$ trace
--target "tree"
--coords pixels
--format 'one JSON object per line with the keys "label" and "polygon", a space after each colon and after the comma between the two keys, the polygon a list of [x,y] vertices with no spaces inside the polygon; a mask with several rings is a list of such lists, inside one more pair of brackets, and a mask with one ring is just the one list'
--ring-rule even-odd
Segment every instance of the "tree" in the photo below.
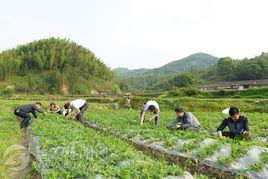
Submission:
{"label": "tree", "polygon": [[229,57],[227,57],[219,59],[218,63],[217,64],[217,69],[218,67],[217,71],[219,79],[230,81],[234,79],[235,77],[234,73],[235,71],[236,65],[234,60]]}
{"label": "tree", "polygon": [[188,72],[183,72],[183,73],[177,76],[173,79],[173,85],[179,87],[189,87],[193,85],[193,83],[194,85],[196,80],[195,77],[193,76],[194,75]]}

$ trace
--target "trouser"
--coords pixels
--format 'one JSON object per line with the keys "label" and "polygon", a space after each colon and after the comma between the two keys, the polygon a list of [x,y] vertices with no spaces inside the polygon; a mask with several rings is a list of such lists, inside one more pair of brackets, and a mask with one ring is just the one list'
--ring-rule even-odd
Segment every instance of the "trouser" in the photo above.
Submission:
{"label": "trouser", "polygon": [[57,114],[62,115],[63,115],[63,114],[62,110],[60,110],[56,112]]}
{"label": "trouser", "polygon": [[77,114],[76,118],[79,122],[83,124],[84,122],[83,114],[86,109],[88,108],[88,104],[86,102],[80,109],[79,107],[80,112]]}
{"label": "trouser", "polygon": [[180,130],[178,129],[184,130],[197,131],[199,131],[199,128],[188,124],[184,124],[177,129]]}
{"label": "trouser", "polygon": [[27,113],[22,111],[19,109],[15,109],[14,114],[19,117],[23,118],[23,119],[20,124],[20,128],[27,128],[29,124],[29,122],[31,119],[31,118],[30,114]]}
{"label": "trouser", "polygon": [[222,136],[228,137],[234,139],[236,136],[236,134],[231,132],[226,131],[222,131]]}

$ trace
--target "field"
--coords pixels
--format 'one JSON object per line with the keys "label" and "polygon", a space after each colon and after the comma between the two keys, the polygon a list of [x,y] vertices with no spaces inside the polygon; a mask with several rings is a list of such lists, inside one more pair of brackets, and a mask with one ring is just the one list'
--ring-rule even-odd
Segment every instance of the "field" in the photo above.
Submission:
{"label": "field", "polygon": [[93,110],[87,114],[86,118],[104,127],[108,130],[116,131],[129,138],[134,138],[138,136],[138,138],[148,144],[157,143],[163,144],[164,147],[168,149],[170,148],[177,149],[178,139],[181,140],[181,146],[179,146],[179,150],[181,153],[192,154],[194,153],[196,158],[201,160],[211,156],[223,146],[230,145],[231,153],[225,156],[218,156],[216,164],[230,166],[235,162],[246,155],[250,149],[256,147],[259,149],[265,149],[260,151],[259,159],[253,161],[246,166],[244,172],[247,170],[261,171],[268,162],[267,159],[268,149],[267,136],[268,132],[267,123],[268,115],[265,113],[244,113],[249,117],[250,121],[251,130],[253,134],[250,140],[239,139],[235,140],[227,139],[220,139],[216,136],[214,134],[217,128],[224,117],[226,117],[219,113],[212,113],[196,112],[194,113],[201,122],[201,131],[198,133],[194,132],[172,131],[165,129],[165,126],[175,117],[173,112],[166,111],[161,113],[161,117],[160,117],[162,125],[160,127],[156,127],[152,124],[148,124],[142,127],[139,126],[139,111],[131,110],[105,110],[107,111],[99,110]]}
{"label": "field", "polygon": [[[175,113],[170,110],[163,110],[160,114],[161,125],[157,127],[152,124],[146,123],[142,128],[139,124],[139,110],[113,109],[106,109],[112,106],[108,104],[90,103],[90,107],[85,114],[85,120],[91,124],[97,124],[108,132],[98,132],[90,128],[86,128],[78,122],[65,119],[61,116],[50,114],[45,116],[39,115],[38,119],[33,119],[32,126],[27,132],[27,136],[29,144],[29,149],[36,159],[31,166],[34,171],[38,172],[41,177],[48,178],[102,177],[137,178],[159,178],[171,176],[181,176],[186,174],[188,170],[196,178],[216,177],[218,175],[196,171],[193,173],[192,166],[185,163],[185,165],[170,164],[162,157],[154,157],[133,147],[128,141],[139,142],[149,147],[153,146],[167,152],[171,152],[208,164],[217,171],[217,169],[224,169],[232,172],[236,175],[263,176],[267,176],[268,160],[268,146],[267,135],[268,137],[267,113],[242,113],[249,117],[252,135],[251,140],[236,139],[238,140],[220,139],[214,135],[216,129],[225,116],[218,112],[193,112],[200,121],[201,125],[201,132],[170,131],[165,128],[168,123],[175,118]],[[20,144],[23,133],[19,128],[18,122],[13,113],[13,109],[19,105],[33,103],[29,100],[1,100],[0,122],[1,136],[0,135],[1,142],[0,155],[2,156],[8,146],[15,144]],[[13,173],[4,165],[5,161],[1,160],[0,166],[1,178],[9,178]],[[223,148],[227,149],[225,153],[219,153]],[[45,106],[49,105],[49,101],[43,101]],[[241,162],[245,163],[243,165],[235,166]],[[62,105],[65,101],[57,101]],[[256,154],[253,157],[252,152]]]}

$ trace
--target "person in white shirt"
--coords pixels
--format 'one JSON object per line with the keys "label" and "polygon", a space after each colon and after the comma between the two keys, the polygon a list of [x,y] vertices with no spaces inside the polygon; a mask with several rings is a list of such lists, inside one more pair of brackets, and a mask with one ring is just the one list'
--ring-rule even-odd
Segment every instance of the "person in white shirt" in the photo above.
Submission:
{"label": "person in white shirt", "polygon": [[65,104],[64,107],[66,111],[65,116],[68,117],[70,116],[72,111],[75,110],[78,112],[75,115],[75,119],[76,119],[82,123],[84,123],[84,120],[83,115],[84,111],[88,108],[88,102],[87,104],[86,100],[81,99],[78,99],[74,100],[70,102]]}
{"label": "person in white shirt", "polygon": [[153,114],[148,120],[150,123],[154,118],[155,120],[155,125],[159,125],[160,121],[159,120],[159,115],[160,109],[158,103],[155,101],[149,100],[151,101],[146,102],[146,103],[143,108],[141,112],[140,121],[141,125],[143,125],[145,121],[145,118],[146,114],[148,111],[153,113]]}

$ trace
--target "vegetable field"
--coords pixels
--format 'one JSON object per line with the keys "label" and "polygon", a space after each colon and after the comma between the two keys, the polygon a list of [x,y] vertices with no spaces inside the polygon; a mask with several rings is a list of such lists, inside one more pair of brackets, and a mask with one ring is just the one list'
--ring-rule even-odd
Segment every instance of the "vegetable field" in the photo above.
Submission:
{"label": "vegetable field", "polygon": [[170,153],[174,152],[190,158],[197,159],[213,167],[231,171],[240,174],[244,174],[248,176],[255,177],[267,176],[268,160],[267,161],[268,149],[267,136],[268,132],[267,123],[268,115],[265,113],[246,113],[250,120],[250,124],[253,135],[250,140],[239,139],[235,140],[227,139],[220,139],[214,134],[217,128],[225,116],[219,113],[210,113],[198,112],[194,113],[200,121],[202,126],[200,132],[174,131],[169,131],[164,127],[175,117],[175,113],[169,112],[161,112],[160,118],[161,122],[161,126],[154,126],[153,122],[142,127],[139,126],[139,111],[131,110],[104,110],[91,110],[86,117],[90,121],[104,128],[108,131],[114,131],[118,132],[125,137],[138,142],[142,142],[146,145],[153,145]]}
{"label": "vegetable field", "polygon": [[[144,126],[140,127],[139,115],[141,111],[135,110],[129,110],[121,109],[117,110],[107,109],[104,104],[90,104],[90,108],[85,112],[86,125],[84,126],[79,122],[67,119],[62,116],[54,114],[49,114],[45,116],[39,115],[38,119],[33,119],[30,127],[25,132],[29,143],[28,150],[34,156],[34,160],[31,164],[33,170],[39,174],[41,178],[162,178],[181,177],[208,178],[225,176],[224,172],[232,173],[231,177],[238,176],[245,176],[255,178],[264,178],[268,176],[268,143],[267,139],[268,133],[268,113],[244,113],[249,119],[252,135],[250,140],[239,139],[233,140],[225,138],[221,139],[215,136],[216,129],[225,116],[218,112],[192,112],[199,120],[201,124],[201,128],[200,132],[194,132],[170,130],[166,130],[166,125],[175,118],[175,113],[169,110],[161,111],[160,116],[161,126],[155,126],[153,122],[151,123],[146,122]],[[32,101],[1,100],[0,120],[1,140],[0,154],[2,157],[8,145],[19,144],[23,133],[19,128],[19,124],[13,113],[14,108],[19,105],[32,103]],[[12,173],[5,164],[5,161],[1,160],[0,166],[1,178],[10,178]],[[172,160],[167,160],[167,155],[177,156],[179,161],[181,157],[185,159],[177,163]],[[151,150],[145,151],[141,148],[137,148],[137,144]],[[89,128],[90,124],[92,128],[98,126],[100,130],[96,130]],[[207,171],[200,169],[200,167],[208,166]],[[50,101],[43,101],[46,107]],[[63,101],[57,102],[62,105]],[[158,155],[154,155],[156,150]]]}

